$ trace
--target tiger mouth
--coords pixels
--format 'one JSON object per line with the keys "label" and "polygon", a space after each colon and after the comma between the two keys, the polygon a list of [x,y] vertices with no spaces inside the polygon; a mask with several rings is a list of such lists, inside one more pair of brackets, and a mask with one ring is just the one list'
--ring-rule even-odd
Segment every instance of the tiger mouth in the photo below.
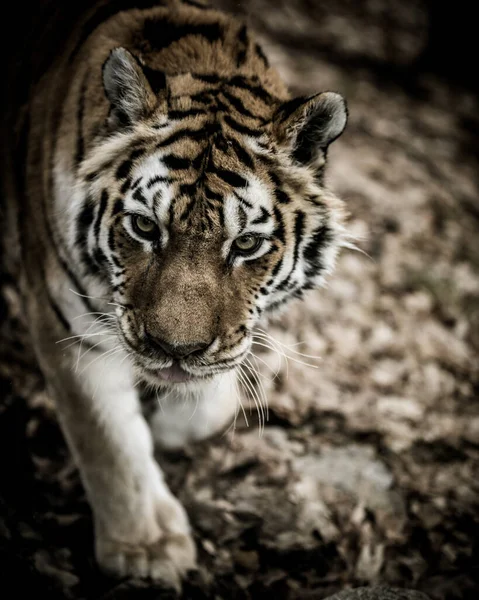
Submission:
{"label": "tiger mouth", "polygon": [[141,368],[145,374],[163,383],[170,384],[191,383],[204,381],[218,375],[235,369],[242,361],[247,354],[249,350],[242,352],[236,357],[215,363],[210,364],[207,368],[203,368],[200,372],[193,372],[185,368],[177,361],[173,361],[169,366],[153,367],[149,366],[147,367],[143,365]]}
{"label": "tiger mouth", "polygon": [[191,374],[185,370],[177,363],[173,362],[171,366],[165,368],[151,369],[146,369],[150,375],[154,375],[159,379],[165,382],[170,383],[184,383],[194,381],[201,378],[200,376]]}

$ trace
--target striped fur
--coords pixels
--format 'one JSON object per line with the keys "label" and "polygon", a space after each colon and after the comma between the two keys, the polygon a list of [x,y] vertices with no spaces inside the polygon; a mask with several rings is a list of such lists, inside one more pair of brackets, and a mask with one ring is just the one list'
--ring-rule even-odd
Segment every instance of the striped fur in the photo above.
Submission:
{"label": "striped fur", "polygon": [[[120,575],[135,574],[166,578],[176,585],[195,559],[184,512],[166,489],[154,464],[133,385],[139,378],[171,393],[174,402],[193,399],[213,424],[208,430],[200,419],[186,427],[164,417],[162,443],[172,446],[205,436],[225,424],[234,412],[234,369],[248,354],[253,330],[260,318],[284,306],[290,300],[323,283],[344,240],[342,202],[323,187],[323,173],[328,145],[340,135],[346,123],[346,108],[339,94],[329,93],[293,100],[244,24],[193,0],[110,13],[103,21],[101,9],[74,32],[58,59],[33,90],[29,111],[28,156],[18,214],[28,314],[39,359],[57,405],[67,439],[79,465],[93,507],[97,537],[97,558],[104,568]],[[60,339],[83,335],[81,351],[55,343]],[[238,240],[255,245],[248,256],[239,249]],[[147,240],[138,223],[153,227],[154,237]]]}

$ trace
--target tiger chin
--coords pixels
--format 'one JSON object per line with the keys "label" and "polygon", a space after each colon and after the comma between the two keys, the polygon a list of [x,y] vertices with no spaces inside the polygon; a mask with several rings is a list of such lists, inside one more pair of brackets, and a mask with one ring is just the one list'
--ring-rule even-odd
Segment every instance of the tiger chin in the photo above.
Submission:
{"label": "tiger chin", "polygon": [[[78,23],[58,57],[32,89],[28,112],[27,148],[15,201],[22,252],[21,276],[27,317],[36,354],[57,410],[62,430],[78,467],[93,511],[98,566],[111,575],[157,578],[178,589],[187,573],[196,566],[196,553],[186,512],[168,489],[153,454],[155,442],[171,449],[207,437],[231,424],[236,410],[236,368],[247,358],[256,324],[307,290],[321,286],[345,240],[343,203],[322,184],[328,146],[343,132],[347,119],[345,101],[333,91],[293,99],[244,24],[195,0],[177,1],[149,8],[114,11],[102,22],[95,16]],[[148,425],[142,413],[137,390],[140,380],[166,398]],[[189,421],[181,409],[186,401],[197,407]]]}

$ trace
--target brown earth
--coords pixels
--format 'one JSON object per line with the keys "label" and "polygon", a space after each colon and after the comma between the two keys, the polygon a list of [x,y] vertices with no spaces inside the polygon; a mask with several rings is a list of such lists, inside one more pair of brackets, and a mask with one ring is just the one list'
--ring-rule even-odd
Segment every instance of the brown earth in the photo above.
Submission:
{"label": "brown earth", "polygon": [[[159,456],[171,486],[188,508],[200,552],[201,573],[186,586],[185,598],[223,598],[320,599],[349,586],[382,583],[421,590],[434,600],[459,600],[479,597],[479,192],[477,154],[478,98],[461,86],[420,70],[420,59],[427,45],[427,14],[422,3],[364,2],[361,11],[345,0],[316,3],[258,0],[240,4],[265,39],[266,50],[297,94],[327,89],[339,90],[349,99],[350,121],[346,134],[330,149],[329,185],[346,200],[351,214],[349,225],[362,252],[344,251],[328,287],[293,305],[267,329],[290,356],[289,364],[258,347],[260,378],[269,400],[269,421],[260,437],[254,412],[231,432],[172,456]],[[42,592],[48,599],[156,598],[169,596],[139,583],[115,585],[97,572],[92,555],[91,515],[75,468],[68,454],[30,349],[13,275],[4,272],[1,279],[0,424],[0,587],[14,584],[20,597]],[[307,360],[293,351],[321,357]]]}

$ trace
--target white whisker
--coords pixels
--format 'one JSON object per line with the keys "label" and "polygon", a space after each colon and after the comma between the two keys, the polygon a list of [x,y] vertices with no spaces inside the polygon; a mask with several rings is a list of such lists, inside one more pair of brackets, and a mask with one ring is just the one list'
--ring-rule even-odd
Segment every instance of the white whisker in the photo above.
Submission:
{"label": "white whisker", "polygon": [[[282,350],[281,352],[277,351],[288,360],[291,360],[297,363],[317,369],[319,368],[318,365],[313,365],[313,364],[302,361],[294,357],[288,356]],[[257,341],[253,339],[253,344],[254,344],[273,350],[273,348],[272,347],[265,344]],[[273,339],[269,341],[273,342]],[[261,338],[259,339],[263,339],[265,338]]]}
{"label": "white whisker", "polygon": [[253,375],[259,387],[260,395],[263,399],[263,406],[265,410],[266,414],[266,421],[269,421],[269,408],[267,395],[262,382],[258,377],[261,373],[255,369],[251,362],[246,357],[244,365]]}
{"label": "white whisker", "polygon": [[242,369],[242,365],[240,365],[238,372],[239,378],[244,387],[248,392],[251,396],[256,408],[258,414],[259,424],[259,433],[260,438],[264,429],[264,422],[265,416],[263,407],[257,391],[249,380],[246,374]]}

